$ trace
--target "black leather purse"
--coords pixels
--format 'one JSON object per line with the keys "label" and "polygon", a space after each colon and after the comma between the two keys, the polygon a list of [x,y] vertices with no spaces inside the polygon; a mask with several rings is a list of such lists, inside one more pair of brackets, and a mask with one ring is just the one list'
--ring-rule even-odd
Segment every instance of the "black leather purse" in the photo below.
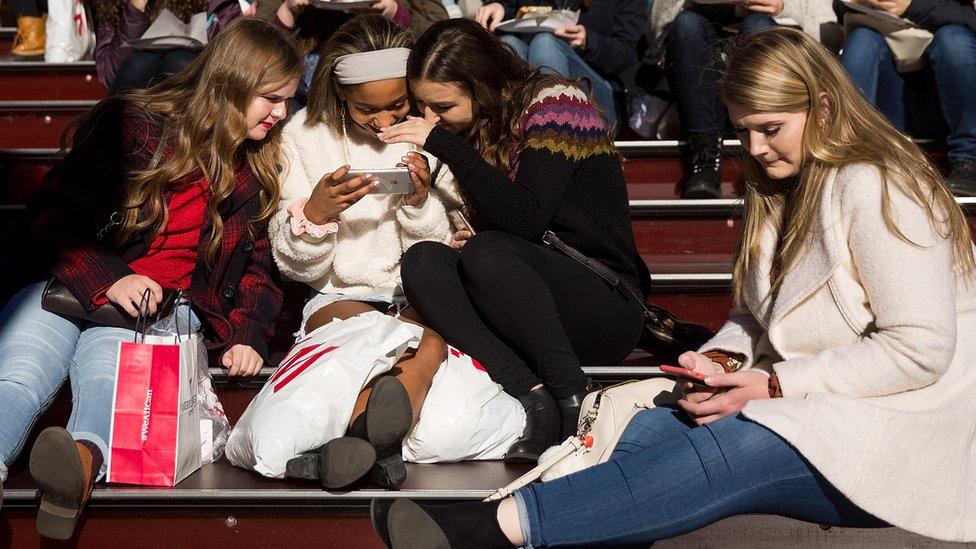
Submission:
{"label": "black leather purse", "polygon": [[632,284],[598,261],[587,256],[561,240],[550,230],[543,235],[543,242],[579,262],[614,287],[635,299],[643,307],[643,329],[637,345],[640,349],[647,351],[659,359],[672,361],[683,352],[698,349],[715,334],[706,327],[698,324],[681,322],[672,314],[663,308],[646,302],[637,289]]}
{"label": "black leather purse", "polygon": [[[42,308],[46,311],[107,326],[136,330],[141,324],[146,322],[145,317],[132,317],[122,307],[110,302],[105,304],[90,312],[79,301],[57,278],[52,277],[45,286],[42,297]],[[172,309],[177,291],[173,290],[164,290],[163,298],[157,309],[156,319],[169,315]]]}
{"label": "black leather purse", "polygon": [[[43,292],[41,305],[44,310],[61,315],[84,320],[108,326],[126,328],[135,330],[145,320],[144,316],[132,317],[121,307],[113,303],[108,303],[90,312],[77,299],[56,277],[51,277],[46,284]],[[149,163],[146,170],[151,170],[158,166],[171,130],[171,125],[167,123],[163,128],[159,142]],[[163,298],[157,310],[157,319],[168,315],[173,305],[175,296],[177,292],[173,290],[164,290]],[[109,223],[99,231],[98,238],[102,239],[112,226],[118,224],[116,212],[111,215]]]}

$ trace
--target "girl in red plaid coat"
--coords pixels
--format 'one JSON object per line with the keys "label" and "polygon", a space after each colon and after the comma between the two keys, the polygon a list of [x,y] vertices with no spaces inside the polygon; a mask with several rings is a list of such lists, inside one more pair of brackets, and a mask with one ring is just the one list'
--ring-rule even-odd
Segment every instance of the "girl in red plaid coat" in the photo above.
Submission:
{"label": "girl in red plaid coat", "polygon": [[[256,20],[240,20],[223,31],[188,69],[151,88],[101,102],[75,126],[72,151],[49,173],[34,231],[50,270],[89,313],[100,307],[115,307],[134,317],[143,309],[152,316],[163,304],[164,290],[185,290],[210,347],[221,352],[221,362],[234,376],[258,373],[267,356],[267,344],[282,298],[272,278],[273,266],[266,232],[267,220],[277,209],[280,125],[302,72],[302,58],[293,40],[274,26]],[[0,400],[6,409],[0,427],[0,481],[23,445],[30,428],[66,378],[71,380],[73,407],[67,430],[53,426],[41,433],[31,451],[30,469],[43,495],[37,522],[39,534],[68,540],[95,481],[103,475],[109,433],[118,342],[133,339],[134,331],[48,312],[41,307],[42,282],[22,289],[0,312]]]}

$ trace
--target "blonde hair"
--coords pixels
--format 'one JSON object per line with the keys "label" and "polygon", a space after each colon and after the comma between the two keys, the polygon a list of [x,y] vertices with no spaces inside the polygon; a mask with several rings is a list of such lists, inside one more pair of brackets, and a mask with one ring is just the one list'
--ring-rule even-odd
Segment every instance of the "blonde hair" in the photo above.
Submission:
{"label": "blonde hair", "polygon": [[[898,185],[924,207],[933,225],[940,234],[953,242],[957,267],[970,274],[976,267],[970,240],[970,230],[964,215],[937,169],[924,152],[907,137],[896,130],[881,113],[866,101],[837,60],[811,37],[797,30],[777,27],[750,34],[733,42],[726,52],[727,65],[721,83],[721,93],[726,105],[735,105],[753,112],[807,112],[803,135],[804,160],[794,186],[788,191],[782,182],[769,179],[759,161],[743,154],[743,178],[746,186],[744,230],[733,268],[733,294],[737,303],[741,303],[743,287],[760,254],[760,236],[765,225],[772,223],[780,228],[780,241],[772,261],[775,266],[772,293],[778,289],[786,273],[802,253],[814,229],[823,188],[830,169],[851,163],[862,162],[873,164],[881,170],[885,182],[882,205],[886,226],[901,238],[911,242],[896,226],[890,202],[890,185]],[[820,97],[825,94],[830,107],[823,109]]]}
{"label": "blonde hair", "polygon": [[336,30],[322,49],[323,53],[316,66],[309,90],[309,98],[304,126],[311,127],[322,121],[335,131],[341,130],[341,122],[344,112],[343,89],[354,85],[347,86],[340,84],[335,74],[334,66],[336,59],[344,55],[395,48],[412,48],[417,37],[413,31],[399,27],[391,21],[379,15],[362,15],[350,19]]}
{"label": "blonde hair", "polygon": [[262,89],[300,77],[303,69],[302,57],[294,40],[271,24],[250,18],[242,18],[221,31],[217,36],[187,69],[148,89],[130,92],[118,98],[132,107],[153,126],[161,128],[167,123],[176,148],[155,167],[135,174],[128,183],[123,209],[123,223],[114,239],[117,246],[128,241],[135,233],[148,229],[153,235],[166,226],[168,213],[164,195],[171,184],[199,169],[211,185],[207,211],[213,229],[207,250],[208,258],[212,260],[219,248],[223,232],[223,222],[218,207],[230,196],[236,185],[235,166],[241,152],[261,185],[261,211],[247,224],[251,236],[276,211],[279,194],[278,177],[281,125],[275,125],[261,141],[247,140],[246,112],[251,101]]}

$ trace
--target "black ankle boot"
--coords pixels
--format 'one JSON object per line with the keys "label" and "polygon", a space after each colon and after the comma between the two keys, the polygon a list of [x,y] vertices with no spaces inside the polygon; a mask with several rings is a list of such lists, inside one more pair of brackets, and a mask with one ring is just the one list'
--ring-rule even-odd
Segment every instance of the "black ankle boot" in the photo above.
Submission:
{"label": "black ankle boot", "polygon": [[584,390],[569,397],[557,400],[557,404],[561,415],[561,435],[559,440],[562,441],[577,434],[582,403],[586,396],[592,392],[600,390],[601,386],[589,380]]}
{"label": "black ankle boot", "polygon": [[402,448],[403,440],[411,429],[413,416],[409,396],[400,381],[393,377],[384,376],[375,383],[367,403],[366,409],[351,425],[348,431],[348,435],[368,440],[376,450],[376,462],[370,473],[370,478],[379,485],[388,489],[396,489],[406,480],[406,468],[402,458]]}
{"label": "black ankle boot", "polygon": [[537,462],[541,454],[551,446],[559,442],[561,419],[558,406],[546,389],[544,387],[532,390],[518,398],[526,413],[526,423],[522,437],[515,442],[509,449],[505,457],[506,462],[515,463]]}
{"label": "black ankle boot", "polygon": [[712,199],[721,197],[721,171],[722,143],[720,134],[690,134],[689,141],[692,151],[691,167],[692,174],[684,186],[682,197],[688,199]]}
{"label": "black ankle boot", "polygon": [[371,471],[376,461],[376,451],[367,441],[352,437],[342,437],[332,440],[317,450],[304,453],[286,463],[286,477],[310,480],[318,480],[325,489],[340,489],[352,484]]}
{"label": "black ankle boot", "polygon": [[512,548],[512,544],[501,530],[497,520],[497,511],[500,501],[484,502],[467,502],[443,505],[431,504],[418,504],[406,499],[393,500],[373,500],[371,507],[371,517],[378,534],[388,546],[394,549],[493,549]]}
{"label": "black ankle boot", "polygon": [[954,195],[958,196],[971,197],[976,196],[976,160],[964,159],[952,162],[951,170],[947,180],[947,184]]}

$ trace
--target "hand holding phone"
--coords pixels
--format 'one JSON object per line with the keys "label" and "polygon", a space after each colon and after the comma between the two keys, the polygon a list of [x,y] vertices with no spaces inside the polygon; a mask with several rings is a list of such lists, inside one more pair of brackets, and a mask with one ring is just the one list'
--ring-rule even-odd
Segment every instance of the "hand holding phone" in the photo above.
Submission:
{"label": "hand holding phone", "polygon": [[705,380],[707,376],[703,373],[685,368],[669,365],[661,365],[660,368],[662,372],[674,375],[677,377],[687,379],[697,384],[707,386]]}
{"label": "hand holding phone", "polygon": [[414,192],[415,187],[411,177],[409,168],[405,167],[394,167],[396,168],[354,169],[350,169],[344,178],[351,179],[358,176],[371,175],[379,184],[370,192],[374,194],[409,194]]}

